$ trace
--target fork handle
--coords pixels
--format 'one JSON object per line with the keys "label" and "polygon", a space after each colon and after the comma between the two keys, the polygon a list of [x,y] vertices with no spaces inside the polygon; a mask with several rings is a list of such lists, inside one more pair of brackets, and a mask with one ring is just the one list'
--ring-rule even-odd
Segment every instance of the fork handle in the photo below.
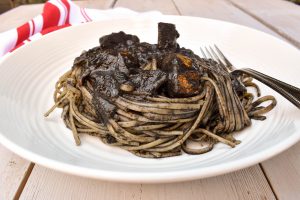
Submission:
{"label": "fork handle", "polygon": [[257,71],[250,68],[245,68],[241,69],[237,69],[232,72],[233,74],[238,73],[243,73],[251,76],[261,82],[270,87],[274,90],[280,94],[300,109],[300,89],[296,87],[281,81],[262,73]]}

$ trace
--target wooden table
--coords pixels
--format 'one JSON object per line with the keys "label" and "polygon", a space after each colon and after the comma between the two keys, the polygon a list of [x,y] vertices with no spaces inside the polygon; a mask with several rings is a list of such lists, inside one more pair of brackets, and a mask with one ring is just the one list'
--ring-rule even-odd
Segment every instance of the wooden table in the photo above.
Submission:
{"label": "wooden table", "polygon": [[[113,199],[118,200],[127,199],[159,200],[172,199],[259,199],[300,199],[300,142],[283,153],[271,159],[243,170],[216,177],[187,182],[168,184],[127,184],[88,179],[65,174],[42,167],[23,159],[1,146],[0,147],[0,199],[63,199]],[[166,0],[90,0],[88,1],[75,1],[79,6],[103,9],[115,7],[126,7],[138,11],[158,10],[165,14],[198,16],[224,20],[252,27],[264,31],[289,42],[300,49],[300,7],[289,2],[280,0]],[[19,7],[0,15],[0,32],[18,26],[42,12],[42,5],[29,5]]]}

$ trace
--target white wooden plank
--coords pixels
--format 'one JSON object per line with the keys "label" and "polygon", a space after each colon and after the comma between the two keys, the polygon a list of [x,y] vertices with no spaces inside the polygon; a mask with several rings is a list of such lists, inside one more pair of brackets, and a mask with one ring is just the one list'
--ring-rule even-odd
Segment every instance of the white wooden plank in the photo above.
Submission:
{"label": "white wooden plank", "polygon": [[30,173],[29,169],[30,163],[30,162],[23,159],[8,150],[1,145],[0,146],[0,159],[1,157],[0,166],[0,199],[13,199],[13,198],[18,191],[19,187],[23,180],[26,176],[27,172]]}
{"label": "white wooden plank", "polygon": [[91,200],[95,199],[110,200],[127,200],[131,199],[148,200],[161,200],[198,199],[206,199],[210,200],[217,199],[229,200],[265,199],[271,200],[275,198],[266,181],[259,166],[256,166],[236,172],[221,176],[212,178],[188,182],[165,184],[137,184],[115,183],[95,180],[77,177],[65,174],[41,167],[35,167],[26,185],[20,198],[25,200],[40,199],[46,200],[59,199],[84,199]]}
{"label": "white wooden plank", "polygon": [[261,170],[257,164],[256,166],[225,175],[220,176],[206,179],[189,182],[181,183],[168,184],[150,185],[142,185],[142,194],[141,199],[150,200],[183,199],[190,199],[225,200],[244,199],[242,200],[251,199],[276,199],[269,187],[263,175]]}
{"label": "white wooden plank", "polygon": [[251,15],[256,17],[257,19],[273,29],[275,31],[279,33],[283,36],[289,40],[295,45],[300,48],[300,6],[294,4],[290,2],[281,0],[266,0],[262,1],[258,0],[242,0],[244,1],[236,0],[230,0],[233,4],[246,12]]}
{"label": "white wooden plank", "polygon": [[300,200],[300,189],[299,191],[300,185],[300,143],[298,143],[292,147],[292,148],[273,158],[262,163],[263,168],[276,194],[279,199]]}
{"label": "white wooden plank", "polygon": [[299,191],[300,185],[300,168],[299,170],[300,162],[300,143],[298,143],[287,151],[274,158],[269,160],[262,163],[264,169],[279,199],[300,199],[300,195]]}
{"label": "white wooden plank", "polygon": [[61,173],[39,166],[34,169],[24,189],[20,199],[26,199],[30,200],[35,199],[51,200],[56,199],[83,199],[87,200],[91,199],[112,200],[126,200],[131,199],[133,200],[140,199],[140,193],[141,193],[139,184],[129,184],[115,183],[84,178],[77,177],[77,176],[68,175]]}
{"label": "white wooden plank", "polygon": [[105,9],[109,8],[113,6],[114,0],[86,0],[82,1],[72,1],[76,4],[81,7],[88,8],[101,9]]}
{"label": "white wooden plank", "polygon": [[172,1],[173,0],[142,0],[144,1],[138,0],[118,0],[116,3],[115,7],[124,7],[137,11],[141,12],[145,11],[154,10],[158,10],[164,14],[178,14],[178,11],[177,11],[175,6]]}
{"label": "white wooden plank", "polygon": [[234,6],[226,0],[208,0],[206,1],[202,0],[198,1],[190,0],[174,0],[175,4],[176,4],[178,9],[182,15],[186,15],[193,16],[209,18],[222,20],[244,25],[266,32],[275,36],[279,37],[279,35],[271,30],[267,27],[260,23],[256,20],[243,12],[239,9]]}

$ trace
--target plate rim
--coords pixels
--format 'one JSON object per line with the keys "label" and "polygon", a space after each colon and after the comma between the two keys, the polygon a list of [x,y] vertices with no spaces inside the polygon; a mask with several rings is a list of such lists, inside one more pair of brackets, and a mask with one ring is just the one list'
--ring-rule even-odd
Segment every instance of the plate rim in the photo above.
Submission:
{"label": "plate rim", "polygon": [[[10,140],[0,130],[0,143],[11,151],[22,157],[39,165],[65,173],[89,178],[98,179],[121,182],[142,183],[161,183],[186,181],[215,176],[239,170],[254,165],[270,158],[280,153],[289,148],[300,140],[300,134],[293,134],[287,139],[259,152],[259,154],[254,154],[238,160],[226,162],[226,163],[211,167],[205,167],[200,169],[202,170],[192,169],[168,172],[119,172],[100,169],[92,169],[87,167],[77,166],[60,161],[55,160],[42,156],[22,147],[18,146],[17,144]],[[283,43],[291,48],[298,49],[286,41],[280,39],[270,34],[250,27],[230,22],[214,19],[199,17],[168,15],[162,15],[158,17],[161,20],[165,20],[177,18],[186,18],[210,20],[220,23],[226,23],[256,31],[261,34],[265,34],[269,37],[272,37],[278,41]],[[135,16],[126,18],[114,19],[99,20],[81,24],[74,25],[60,30],[52,32],[38,39],[33,41],[26,45],[24,47],[37,42],[54,34],[61,34],[57,32],[65,31],[80,26],[84,26],[91,23],[100,23],[104,21],[117,21],[129,19],[132,20],[136,20]],[[25,48],[21,47],[12,52],[7,54],[0,59],[0,65],[17,52]],[[142,20],[149,19],[149,16],[145,16],[137,20]]]}

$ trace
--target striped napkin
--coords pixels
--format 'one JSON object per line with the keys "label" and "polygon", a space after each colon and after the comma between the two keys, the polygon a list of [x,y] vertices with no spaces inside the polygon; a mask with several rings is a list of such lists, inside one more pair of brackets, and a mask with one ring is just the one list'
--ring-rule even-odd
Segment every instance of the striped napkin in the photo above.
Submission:
{"label": "striped napkin", "polygon": [[112,19],[121,18],[140,15],[148,15],[153,16],[160,15],[160,13],[156,11],[153,11],[145,13],[138,13],[128,9],[124,8],[119,8],[104,10],[82,8],[78,6],[70,0],[50,0],[44,4],[43,12],[39,15],[32,19],[26,23],[14,29],[6,31],[7,32],[0,33],[0,57],[12,51],[21,46],[39,38],[48,33],[73,25],[92,21]]}

